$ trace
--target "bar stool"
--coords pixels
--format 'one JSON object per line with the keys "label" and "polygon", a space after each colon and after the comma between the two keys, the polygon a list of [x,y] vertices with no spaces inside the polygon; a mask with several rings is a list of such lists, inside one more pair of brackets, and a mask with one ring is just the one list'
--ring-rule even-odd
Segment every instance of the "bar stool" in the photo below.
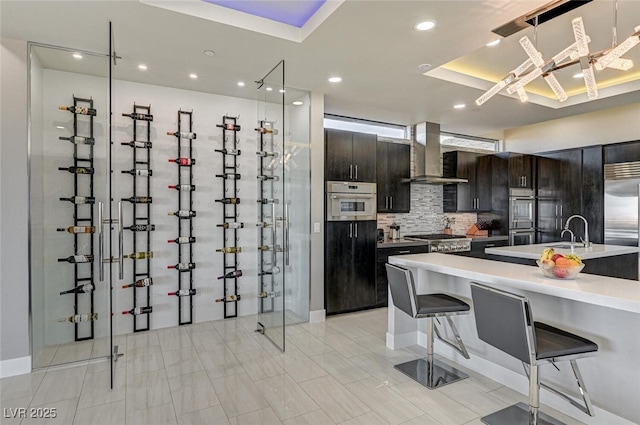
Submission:
{"label": "bar stool", "polygon": [[[579,336],[546,324],[533,321],[528,298],[473,282],[471,288],[477,331],[480,339],[506,353],[522,361],[524,368],[529,380],[529,403],[528,407],[522,402],[481,418],[482,423],[493,425],[565,425],[556,419],[539,411],[539,395],[541,386],[553,392],[590,416],[594,416],[593,408],[577,364],[575,359],[596,355],[598,348],[597,344]],[[571,365],[584,405],[577,402],[568,395],[555,388],[540,382],[538,366],[548,363],[554,364],[560,361],[569,361]]]}
{"label": "bar stool", "polygon": [[[434,333],[441,340],[469,359],[469,355],[451,318],[451,315],[468,314],[470,307],[467,303],[446,294],[441,293],[416,295],[414,280],[411,271],[391,264],[386,264],[387,275],[392,298],[393,305],[414,319],[427,318],[427,354],[426,359],[418,359],[393,366],[403,373],[429,389],[434,389],[469,377],[465,373],[433,358]],[[442,337],[434,323],[433,319],[439,316],[444,316],[449,324],[456,339],[456,345]]]}

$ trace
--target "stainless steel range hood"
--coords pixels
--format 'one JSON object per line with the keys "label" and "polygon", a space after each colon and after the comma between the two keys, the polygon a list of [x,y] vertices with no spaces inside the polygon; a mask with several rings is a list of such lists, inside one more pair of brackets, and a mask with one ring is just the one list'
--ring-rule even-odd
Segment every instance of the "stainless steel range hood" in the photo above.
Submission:
{"label": "stainless steel range hood", "polygon": [[413,143],[414,161],[414,173],[411,179],[411,183],[420,184],[445,184],[468,183],[468,180],[456,178],[442,178],[441,165],[440,124],[435,123],[423,122],[415,125],[415,138]]}

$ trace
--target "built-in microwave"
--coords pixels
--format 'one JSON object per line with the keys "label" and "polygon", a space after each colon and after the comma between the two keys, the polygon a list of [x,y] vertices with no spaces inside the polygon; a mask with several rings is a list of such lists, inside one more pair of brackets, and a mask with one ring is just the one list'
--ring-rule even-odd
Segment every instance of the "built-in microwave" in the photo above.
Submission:
{"label": "built-in microwave", "polygon": [[328,221],[376,220],[376,183],[344,182],[329,181],[327,184],[327,203],[326,208]]}

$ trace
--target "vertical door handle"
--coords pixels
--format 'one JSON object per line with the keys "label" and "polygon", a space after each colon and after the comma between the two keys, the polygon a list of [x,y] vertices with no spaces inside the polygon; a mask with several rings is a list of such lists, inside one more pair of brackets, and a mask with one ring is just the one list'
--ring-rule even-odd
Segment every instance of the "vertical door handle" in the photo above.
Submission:
{"label": "vertical door handle", "polygon": [[476,198],[476,209],[480,210],[478,209],[480,209],[479,198]]}
{"label": "vertical door handle", "polygon": [[104,203],[100,201],[98,204],[98,224],[97,228],[98,236],[98,252],[99,274],[99,280],[100,282],[104,281],[104,250],[103,243],[104,239],[103,224],[103,213]]}
{"label": "vertical door handle", "polygon": [[523,176],[524,181],[524,185],[526,188],[527,182],[527,176],[525,176],[527,175]]}
{"label": "vertical door handle", "polygon": [[392,196],[388,197],[390,198],[390,209],[393,209],[393,198]]}
{"label": "vertical door handle", "polygon": [[[285,257],[285,265],[288,266],[289,264],[289,250],[290,252],[289,241],[290,221],[288,204],[285,203],[284,207],[285,229],[284,251]],[[274,246],[274,252],[275,250],[275,244]]]}
{"label": "vertical door handle", "polygon": [[[277,228],[276,205],[275,201],[272,205],[272,241],[273,245],[272,256],[272,271],[276,267],[277,259],[277,254],[276,256],[277,251],[276,246],[277,248]],[[272,278],[273,280],[273,275]]]}
{"label": "vertical door handle", "polygon": [[388,198],[389,197],[385,196],[385,209],[386,209],[390,208],[388,206]]}
{"label": "vertical door handle", "polygon": [[118,202],[118,226],[119,248],[118,260],[119,266],[119,280],[123,279],[123,258],[124,253],[123,244],[123,221],[122,206],[122,202]]}
{"label": "vertical door handle", "polygon": [[358,238],[358,225],[356,221],[355,226],[355,238]]}
{"label": "vertical door handle", "polygon": [[352,238],[353,236],[353,223],[349,223],[349,238]]}
{"label": "vertical door handle", "polygon": [[355,180],[359,179],[358,178],[358,166],[356,163],[355,168]]}
{"label": "vertical door handle", "polygon": [[560,215],[562,218],[563,214],[563,204],[560,204]]}
{"label": "vertical door handle", "polygon": [[350,164],[349,169],[349,177],[352,181],[353,177],[353,164]]}
{"label": "vertical door handle", "polygon": [[555,214],[557,218],[558,215],[558,204],[556,204],[555,207]]}

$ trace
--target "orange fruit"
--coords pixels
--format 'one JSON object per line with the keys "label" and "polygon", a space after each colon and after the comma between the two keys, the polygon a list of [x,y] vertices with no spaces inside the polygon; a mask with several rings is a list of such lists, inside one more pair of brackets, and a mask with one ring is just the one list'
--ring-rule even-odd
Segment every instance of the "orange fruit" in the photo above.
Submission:
{"label": "orange fruit", "polygon": [[561,257],[556,260],[556,265],[562,267],[567,267],[572,265],[573,261],[569,259],[562,257]]}

